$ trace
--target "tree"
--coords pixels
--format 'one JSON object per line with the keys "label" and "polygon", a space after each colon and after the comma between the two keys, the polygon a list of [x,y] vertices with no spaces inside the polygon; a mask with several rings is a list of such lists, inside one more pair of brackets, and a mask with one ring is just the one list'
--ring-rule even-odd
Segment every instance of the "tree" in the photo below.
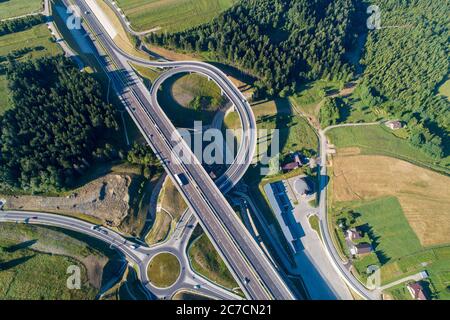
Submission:
{"label": "tree", "polygon": [[340,118],[340,113],[337,101],[337,98],[326,98],[320,110],[319,118],[321,127],[324,128],[328,127],[328,126],[336,124],[337,122]]}
{"label": "tree", "polygon": [[57,192],[72,186],[79,176],[96,161],[108,160],[117,157],[116,147],[106,141],[118,130],[115,111],[112,106],[103,102],[100,86],[90,75],[78,71],[71,61],[61,56],[46,58],[10,65],[7,72],[8,86],[12,95],[13,108],[4,113],[0,118],[0,174],[1,180],[0,185],[1,189],[13,189],[18,188],[33,192]]}
{"label": "tree", "polygon": [[355,15],[355,0],[338,0],[334,1],[322,0],[241,0],[210,23],[181,32],[170,34],[152,34],[146,39],[151,43],[177,49],[192,51],[207,51],[214,54],[215,59],[232,64],[259,79],[256,83],[255,100],[264,94],[285,96],[294,90],[298,81],[315,79],[331,75],[335,79],[349,79],[353,73],[345,58],[346,48],[353,38],[351,25]]}

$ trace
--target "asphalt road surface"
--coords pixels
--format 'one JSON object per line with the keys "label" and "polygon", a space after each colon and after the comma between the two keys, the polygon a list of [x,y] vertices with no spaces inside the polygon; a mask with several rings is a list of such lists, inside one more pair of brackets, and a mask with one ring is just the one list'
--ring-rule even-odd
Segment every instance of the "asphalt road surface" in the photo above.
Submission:
{"label": "asphalt road surface", "polygon": [[[130,66],[129,61],[142,63],[141,59],[135,58],[125,54],[115,44],[84,0],[72,0],[81,10],[84,24],[90,32],[90,36],[102,55],[98,57],[111,79],[113,87],[148,142],[173,180],[176,175],[184,174],[189,182],[184,185],[176,185],[234,276],[249,299],[294,299],[293,295],[277,269],[265,255],[246,229],[224,197],[221,191],[208,175],[181,137],[176,141],[171,140],[172,134],[176,129],[152,96]],[[206,74],[213,78],[236,107],[244,106],[249,109],[248,104],[240,92],[220,70],[208,64],[199,62],[152,62],[148,61],[147,65],[169,68],[185,67],[189,70]],[[246,152],[238,153],[244,156],[244,161],[236,161],[241,164],[231,178],[224,178],[221,184],[224,190],[229,189],[238,178],[242,177],[248,167],[255,152],[256,141],[250,131],[243,132],[250,137],[247,145],[241,145]],[[175,156],[172,151],[176,145],[182,147],[183,154],[190,155],[191,163],[185,163]],[[255,116],[250,112],[250,121]]]}

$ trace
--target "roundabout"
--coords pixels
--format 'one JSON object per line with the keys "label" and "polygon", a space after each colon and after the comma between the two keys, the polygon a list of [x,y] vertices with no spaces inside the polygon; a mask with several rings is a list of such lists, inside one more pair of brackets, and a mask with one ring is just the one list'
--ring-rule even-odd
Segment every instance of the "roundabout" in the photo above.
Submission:
{"label": "roundabout", "polygon": [[154,286],[158,288],[169,288],[175,284],[179,278],[181,274],[181,265],[179,260],[176,256],[171,253],[167,252],[163,252],[154,256],[149,263],[147,267],[147,275],[150,283]]}

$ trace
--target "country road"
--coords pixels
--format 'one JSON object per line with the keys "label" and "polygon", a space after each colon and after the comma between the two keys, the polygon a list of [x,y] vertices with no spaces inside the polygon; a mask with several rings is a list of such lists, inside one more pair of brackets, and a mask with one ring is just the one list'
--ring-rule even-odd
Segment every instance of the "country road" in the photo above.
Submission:
{"label": "country road", "polygon": [[[70,217],[47,213],[39,212],[13,211],[0,211],[0,222],[19,223],[34,225],[51,226],[74,231],[97,239],[106,243],[116,249],[126,257],[128,261],[138,268],[138,277],[142,284],[146,288],[145,292],[149,298],[169,299],[175,294],[180,291],[188,291],[215,299],[235,300],[242,298],[236,294],[220,286],[213,283],[207,279],[193,271],[187,255],[187,245],[194,229],[189,227],[195,223],[195,217],[192,215],[185,214],[180,220],[176,227],[177,232],[172,235],[167,243],[157,245],[150,247],[126,238],[113,230]],[[175,283],[168,288],[158,288],[151,284],[148,278],[147,271],[147,267],[153,257],[163,252],[167,252],[171,253],[177,257],[181,264],[181,272],[179,277]]]}

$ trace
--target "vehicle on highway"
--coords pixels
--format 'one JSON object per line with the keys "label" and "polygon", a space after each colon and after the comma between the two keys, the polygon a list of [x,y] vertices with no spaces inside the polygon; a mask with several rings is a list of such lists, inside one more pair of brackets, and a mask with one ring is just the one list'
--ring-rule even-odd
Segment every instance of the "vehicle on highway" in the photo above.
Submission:
{"label": "vehicle on highway", "polygon": [[105,235],[109,234],[108,233],[108,231],[102,228],[100,227],[102,226],[96,225],[95,225],[91,227],[91,230],[100,232],[101,233]]}
{"label": "vehicle on highway", "polygon": [[194,289],[200,289],[201,287],[201,285],[199,284],[195,285],[194,284]]}
{"label": "vehicle on highway", "polygon": [[183,173],[179,173],[181,174],[176,174],[175,177],[176,181],[178,182],[180,186],[183,186],[188,184],[188,180],[185,174]]}

